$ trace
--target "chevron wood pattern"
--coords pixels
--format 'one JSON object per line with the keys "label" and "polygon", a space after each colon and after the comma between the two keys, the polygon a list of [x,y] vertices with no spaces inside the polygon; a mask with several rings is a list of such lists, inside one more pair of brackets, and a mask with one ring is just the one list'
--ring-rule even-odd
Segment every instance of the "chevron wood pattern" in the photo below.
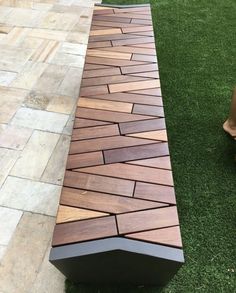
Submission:
{"label": "chevron wood pattern", "polygon": [[70,149],[55,230],[53,238],[53,247],[110,237],[120,237],[177,248],[182,247],[168,144],[158,67],[154,41],[150,6],[141,7],[120,9],[116,8],[95,8],[93,18],[86,57],[80,94],[77,105],[76,114]]}

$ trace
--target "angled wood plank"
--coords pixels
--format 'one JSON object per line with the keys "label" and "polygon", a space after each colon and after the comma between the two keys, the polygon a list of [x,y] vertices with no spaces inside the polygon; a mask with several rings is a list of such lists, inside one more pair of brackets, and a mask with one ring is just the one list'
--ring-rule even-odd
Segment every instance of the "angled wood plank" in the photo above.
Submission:
{"label": "angled wood plank", "polygon": [[122,134],[129,134],[143,132],[155,130],[161,130],[166,128],[165,121],[165,119],[163,118],[156,118],[158,119],[154,119],[142,121],[135,121],[120,123],[119,125],[121,133]]}
{"label": "angled wood plank", "polygon": [[106,122],[95,120],[79,118],[75,118],[74,127],[74,129],[81,128],[96,126],[107,125],[111,124],[112,123]]}
{"label": "angled wood plank", "polygon": [[125,83],[111,84],[108,85],[109,89],[110,92],[113,93],[118,92],[122,92],[136,90],[148,89],[151,88],[160,87],[160,83],[159,80],[148,80],[144,81],[141,81]]}
{"label": "angled wood plank", "polygon": [[159,130],[155,131],[142,132],[138,133],[130,134],[126,135],[129,136],[133,137],[149,139],[161,141],[168,141],[167,134],[166,130]]}
{"label": "angled wood plank", "polygon": [[129,161],[129,164],[139,165],[151,167],[158,168],[167,169],[171,170],[171,165],[170,158],[169,156],[165,156],[163,157],[158,157],[149,159],[145,159],[133,161]]}
{"label": "angled wood plank", "polygon": [[100,151],[98,152],[92,152],[83,154],[69,155],[68,157],[66,169],[72,169],[77,168],[91,166],[99,165],[104,163],[103,156],[102,152]]}

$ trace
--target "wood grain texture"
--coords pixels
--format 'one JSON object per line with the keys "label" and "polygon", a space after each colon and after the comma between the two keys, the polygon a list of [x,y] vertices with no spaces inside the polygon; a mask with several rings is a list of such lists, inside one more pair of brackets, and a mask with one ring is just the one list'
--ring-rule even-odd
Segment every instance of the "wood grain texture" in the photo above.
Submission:
{"label": "wood grain texture", "polygon": [[166,228],[153,230],[144,232],[130,234],[124,235],[128,238],[145,241],[172,246],[179,248],[182,248],[182,241],[179,226],[173,226],[175,227],[170,227]]}
{"label": "wood grain texture", "polygon": [[[88,44],[79,98],[75,110],[75,118],[64,180],[53,239],[53,246],[58,246],[110,237],[123,237],[149,243],[178,248],[182,247],[168,144],[161,89],[150,6],[119,8],[95,6]],[[51,47],[58,46],[58,41],[53,41]]]}
{"label": "wood grain texture", "polygon": [[117,235],[116,221],[114,216],[109,217],[104,217],[96,219],[92,219],[80,221],[69,223],[57,224],[55,227],[53,237],[52,246],[56,246],[84,241],[114,236]]}
{"label": "wood grain texture", "polygon": [[58,224],[61,223],[69,222],[81,220],[92,218],[96,218],[106,216],[107,216],[110,214],[98,212],[84,209],[79,208],[75,208],[61,205],[60,204],[59,209],[57,215],[56,223]]}
{"label": "wood grain texture", "polygon": [[117,219],[119,234],[124,234],[147,230],[167,227],[177,225],[179,224],[177,211],[176,207],[167,207],[159,209],[154,209],[137,212],[117,215]]}
{"label": "wood grain texture", "polygon": [[63,187],[60,203],[61,204],[69,206],[98,211],[113,214],[117,214],[136,211],[153,208],[163,207],[168,205],[168,204],[149,201],[131,198],[132,197],[127,197],[110,194],[95,192],[84,190]]}

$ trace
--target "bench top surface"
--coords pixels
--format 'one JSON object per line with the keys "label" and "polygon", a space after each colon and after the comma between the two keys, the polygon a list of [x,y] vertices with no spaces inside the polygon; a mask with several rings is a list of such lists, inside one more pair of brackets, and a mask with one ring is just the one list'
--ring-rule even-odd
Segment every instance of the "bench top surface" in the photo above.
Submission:
{"label": "bench top surface", "polygon": [[52,245],[57,246],[111,237],[122,237],[179,248],[182,247],[169,152],[155,46],[150,6],[120,9],[109,7],[96,7],[94,11],[81,88],[76,113],[70,148]]}

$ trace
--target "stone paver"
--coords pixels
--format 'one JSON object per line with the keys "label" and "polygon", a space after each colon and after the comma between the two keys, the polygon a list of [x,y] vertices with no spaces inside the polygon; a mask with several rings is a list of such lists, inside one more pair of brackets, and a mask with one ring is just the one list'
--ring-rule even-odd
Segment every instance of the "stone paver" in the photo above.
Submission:
{"label": "stone paver", "polygon": [[48,255],[59,197],[61,188],[74,118],[74,113],[80,86],[94,3],[101,1],[90,0],[86,1],[78,0],[26,0],[20,1],[0,0],[0,7],[0,104],[0,263],[0,293],[22,292],[59,293],[64,292],[64,277],[48,261]]}

